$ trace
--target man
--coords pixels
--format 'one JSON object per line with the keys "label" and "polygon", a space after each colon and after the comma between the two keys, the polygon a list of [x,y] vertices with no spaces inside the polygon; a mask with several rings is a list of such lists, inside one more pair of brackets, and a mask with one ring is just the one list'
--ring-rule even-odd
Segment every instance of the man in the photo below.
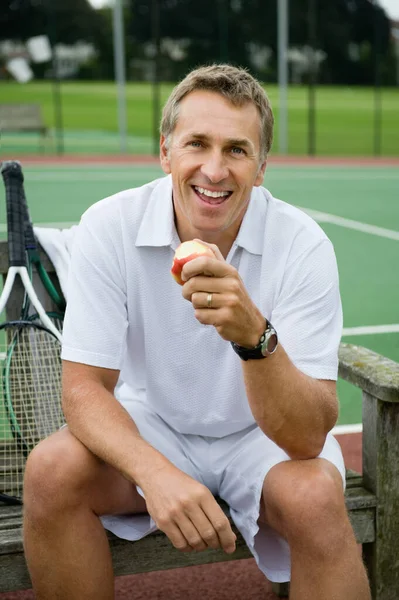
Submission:
{"label": "man", "polygon": [[[38,445],[28,459],[25,482],[25,552],[38,599],[113,599],[113,573],[104,526],[125,539],[138,539],[158,526],[180,551],[201,551],[208,547],[235,552],[235,535],[213,496],[219,494],[230,506],[232,516],[265,575],[276,582],[292,578],[292,599],[365,600],[370,597],[367,579],[346,512],[343,491],[345,475],[340,447],[329,432],[337,419],[336,377],[342,318],[336,263],[331,243],[318,225],[302,212],[272,197],[262,184],[272,139],[273,115],[263,88],[246,71],[227,65],[214,65],[193,71],[175,88],[165,107],[161,126],[160,155],[162,168],[168,176],[137,189],[127,190],[92,206],[82,218],[73,252],[63,344],[63,404],[68,426]],[[168,272],[178,243],[198,238],[207,244],[215,255],[198,257],[183,266],[181,289]]]}

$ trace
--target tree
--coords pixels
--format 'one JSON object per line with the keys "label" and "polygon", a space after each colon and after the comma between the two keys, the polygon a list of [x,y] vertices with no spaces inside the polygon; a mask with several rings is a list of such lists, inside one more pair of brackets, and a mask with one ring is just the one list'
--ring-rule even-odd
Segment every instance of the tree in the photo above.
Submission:
{"label": "tree", "polygon": [[[24,42],[31,37],[38,35],[47,35],[53,45],[61,43],[71,45],[79,41],[83,41],[93,44],[99,53],[101,58],[104,58],[104,52],[112,57],[112,28],[110,20],[105,12],[95,10],[88,0],[63,0],[59,3],[54,0],[0,0],[5,5],[0,13],[0,40],[12,40]],[[103,73],[93,65],[94,73],[98,76],[109,75],[106,71]],[[35,66],[36,75],[40,75],[45,71],[44,67]],[[97,63],[106,65],[107,61],[102,62]]]}
{"label": "tree", "polygon": [[[275,81],[277,76],[277,0],[130,0],[130,8],[132,15],[132,25],[130,33],[138,55],[145,56],[145,50],[153,36],[153,8],[158,5],[160,16],[161,39],[187,40],[184,59],[172,66],[165,48],[161,42],[161,64],[164,80],[172,71],[174,79],[180,77],[195,65],[224,60],[250,68],[253,73],[264,80]],[[316,47],[327,54],[320,76],[321,81],[331,83],[373,83],[375,57],[377,49],[381,61],[388,65],[392,64],[392,79],[393,83],[393,62],[389,60],[393,53],[390,37],[390,24],[385,12],[369,0],[316,0]],[[308,12],[309,0],[297,0],[289,2],[290,20],[290,45],[299,47],[309,45],[308,22]],[[270,47],[273,59],[260,67],[261,61],[254,61],[254,49],[259,51]]]}

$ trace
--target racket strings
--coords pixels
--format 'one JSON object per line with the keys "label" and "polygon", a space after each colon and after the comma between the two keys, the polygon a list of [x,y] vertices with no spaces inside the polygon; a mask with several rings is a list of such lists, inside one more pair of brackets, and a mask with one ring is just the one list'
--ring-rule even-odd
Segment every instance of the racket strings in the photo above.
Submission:
{"label": "racket strings", "polygon": [[26,458],[38,442],[59,429],[65,422],[61,407],[61,369],[60,346],[58,340],[45,330],[30,326],[19,328],[15,326],[8,329],[6,337],[8,341],[1,355],[3,359],[1,378],[0,427],[4,428],[0,450],[0,473],[5,476],[0,478],[0,493],[18,497],[22,497],[23,479]]}

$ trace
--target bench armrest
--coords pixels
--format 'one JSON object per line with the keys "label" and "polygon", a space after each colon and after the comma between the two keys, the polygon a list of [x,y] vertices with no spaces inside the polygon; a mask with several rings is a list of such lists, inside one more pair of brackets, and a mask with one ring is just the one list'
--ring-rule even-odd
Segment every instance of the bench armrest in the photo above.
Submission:
{"label": "bench armrest", "polygon": [[399,402],[399,364],[366,348],[350,344],[341,343],[339,351],[339,376],[343,379],[362,389],[363,391],[376,398],[385,402]]}

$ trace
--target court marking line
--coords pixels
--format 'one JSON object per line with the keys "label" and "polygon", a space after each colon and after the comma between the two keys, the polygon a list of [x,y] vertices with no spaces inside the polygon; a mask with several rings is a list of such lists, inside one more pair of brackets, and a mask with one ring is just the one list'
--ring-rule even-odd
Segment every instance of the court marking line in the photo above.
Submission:
{"label": "court marking line", "polygon": [[[376,236],[399,241],[399,232],[385,228],[364,223],[311,209],[299,206],[296,207],[310,216],[316,221],[320,223],[328,223]],[[62,222],[58,223],[35,223],[35,226],[40,227],[53,227],[62,229],[77,224],[77,222]],[[0,224],[0,233],[6,232],[6,224]]]}
{"label": "court marking line", "polygon": [[357,423],[359,424],[339,425],[335,426],[332,430],[331,433],[334,435],[342,435],[349,434],[362,433],[363,429],[363,427],[362,423]]}
{"label": "court marking line", "polygon": [[[73,226],[78,225],[79,221],[74,221],[72,222],[56,222],[36,223],[35,222],[34,227],[48,228],[65,229],[70,228]],[[0,223],[0,233],[7,233],[7,225],[3,223]]]}
{"label": "court marking line", "polygon": [[354,336],[371,335],[380,334],[399,333],[399,324],[391,324],[389,325],[363,326],[349,327],[343,328],[342,332],[342,336]]}
{"label": "court marking line", "polygon": [[394,240],[399,242],[399,232],[385,228],[364,223],[315,210],[297,206],[298,208],[310,216],[319,223],[329,223],[350,229],[356,230],[365,233]]}
{"label": "court marking line", "polygon": [[[80,181],[98,181],[99,176],[102,181],[113,181],[125,173],[127,177],[135,179],[138,169],[147,173],[158,172],[161,176],[163,172],[159,164],[145,163],[139,166],[135,164],[129,165],[111,165],[104,171],[107,163],[95,165],[57,166],[51,165],[45,169],[32,167],[27,167],[26,170],[31,181],[44,183],[49,181],[62,182],[76,178],[76,171],[79,172]],[[294,167],[285,167],[280,165],[279,168],[273,169],[266,174],[265,183],[269,180],[275,181],[275,177],[280,178],[282,172],[295,175],[295,179],[322,180],[331,179],[335,171],[339,171],[339,181],[375,180],[394,181],[399,181],[399,171],[393,167],[378,167],[374,169],[354,168],[349,171],[343,171],[336,167],[329,169]],[[291,180],[286,180],[285,185],[289,184]]]}
{"label": "court marking line", "polygon": [[[311,209],[305,209],[301,207],[297,207],[319,222],[326,222],[335,224],[343,227],[358,230],[373,235],[399,241],[399,232],[350,220],[325,213],[320,213]],[[44,222],[34,224],[35,227],[41,227],[62,229],[71,227],[78,224],[78,221],[70,221],[68,222]],[[0,233],[7,233],[7,225],[0,223]]]}

